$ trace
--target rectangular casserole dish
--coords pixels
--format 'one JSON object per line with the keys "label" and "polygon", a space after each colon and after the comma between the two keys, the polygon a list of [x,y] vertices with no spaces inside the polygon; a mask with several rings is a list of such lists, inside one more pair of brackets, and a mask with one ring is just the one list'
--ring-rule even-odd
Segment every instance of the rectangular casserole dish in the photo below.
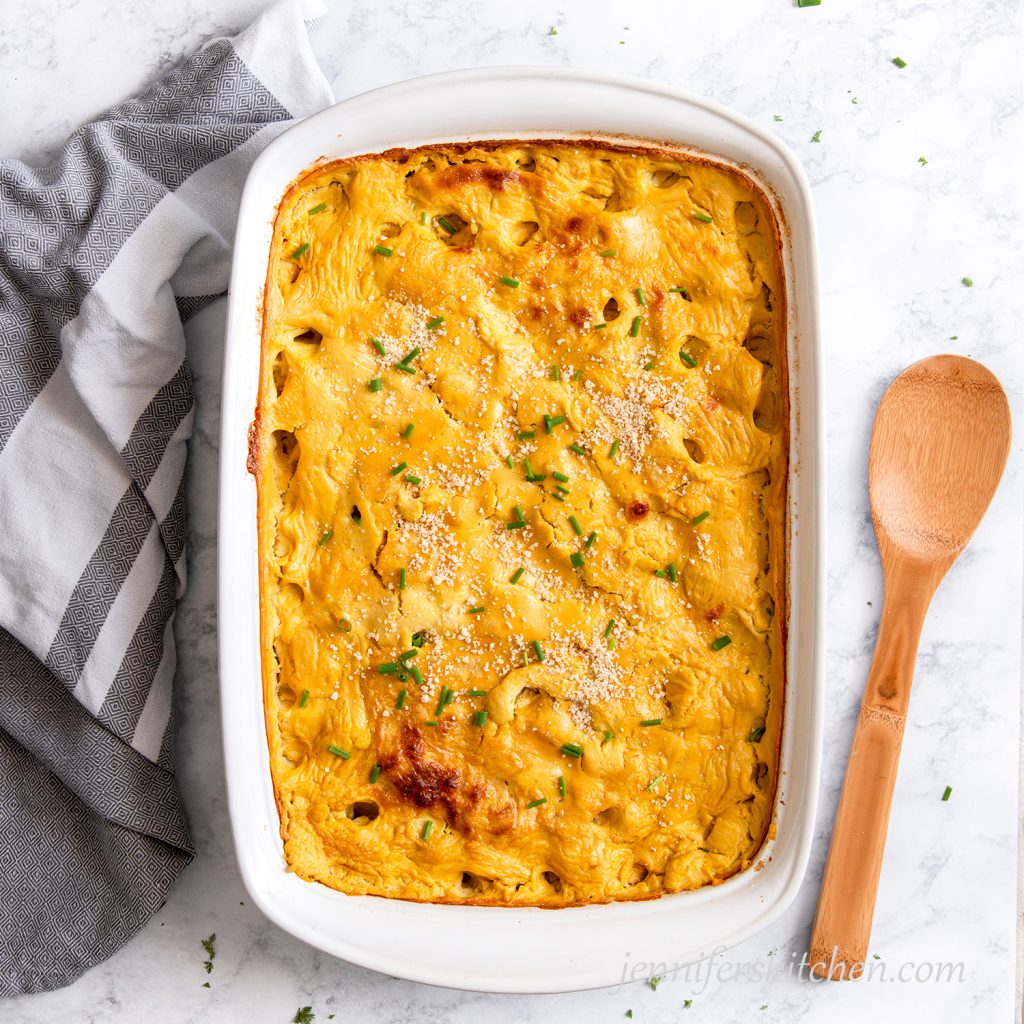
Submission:
{"label": "rectangular casserole dish", "polygon": [[[807,185],[800,166],[776,140],[716,106],[646,83],[558,70],[500,69],[448,74],[395,86],[340,103],[282,135],[255,163],[243,194],[231,287],[222,422],[220,591],[221,681],[230,808],[242,876],[255,902],[278,924],[310,943],[364,966],[428,983],[492,991],[555,991],[611,985],[622,979],[624,962],[684,963],[741,940],[779,915],[789,904],[803,875],[812,833],[820,747],[821,689],[819,675],[823,567],[820,556],[822,488],[820,379],[813,225]],[[753,866],[720,885],[644,903],[589,906],[549,912],[530,908],[447,906],[348,896],[299,879],[285,870],[269,770],[260,685],[255,483],[246,468],[247,436],[256,398],[266,265],[275,210],[290,182],[316,161],[426,144],[500,138],[570,139],[575,136],[667,145],[742,168],[768,196],[780,225],[787,298],[790,416],[788,653],[783,736],[773,835]]]}

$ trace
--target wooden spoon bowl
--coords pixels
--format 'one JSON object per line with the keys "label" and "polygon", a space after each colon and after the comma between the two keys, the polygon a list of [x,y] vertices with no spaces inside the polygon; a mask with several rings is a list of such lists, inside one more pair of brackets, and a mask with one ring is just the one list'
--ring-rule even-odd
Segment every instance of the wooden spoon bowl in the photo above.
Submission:
{"label": "wooden spoon bowl", "polygon": [[1008,459],[1011,431],[1008,401],[997,379],[983,365],[964,357],[941,355],[914,364],[892,381],[877,410],[869,457],[869,494],[885,584],[885,604],[836,818],[809,949],[811,968],[818,976],[839,980],[859,977],[866,957],[917,650],[924,619],[935,589],[968,542],[989,505]]}

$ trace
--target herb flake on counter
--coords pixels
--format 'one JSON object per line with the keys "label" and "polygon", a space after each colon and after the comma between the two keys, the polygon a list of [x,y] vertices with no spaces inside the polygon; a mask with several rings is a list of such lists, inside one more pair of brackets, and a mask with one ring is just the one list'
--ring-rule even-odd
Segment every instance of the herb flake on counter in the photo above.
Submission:
{"label": "herb flake on counter", "polygon": [[947,802],[951,795],[952,791],[952,787],[947,785],[943,793],[942,798],[942,802]]}
{"label": "herb flake on counter", "polygon": [[907,67],[907,62],[900,57],[896,56],[891,58],[891,62],[899,69],[903,69]]}
{"label": "herb flake on counter", "polygon": [[818,129],[811,138],[809,142],[816,143],[820,143],[821,141],[822,129]]}
{"label": "herb flake on counter", "polygon": [[928,159],[921,155],[918,159],[918,163],[922,166],[926,166],[928,163]]}
{"label": "herb flake on counter", "polygon": [[660,983],[664,980],[663,976],[652,976],[649,981],[649,984],[652,991],[656,991]]}
{"label": "herb flake on counter", "polygon": [[311,1006],[306,1006],[298,1008],[291,1024],[314,1024],[315,1016]]}
{"label": "herb flake on counter", "polygon": [[974,283],[972,278],[966,276],[962,278],[962,285],[966,287],[973,287]]}

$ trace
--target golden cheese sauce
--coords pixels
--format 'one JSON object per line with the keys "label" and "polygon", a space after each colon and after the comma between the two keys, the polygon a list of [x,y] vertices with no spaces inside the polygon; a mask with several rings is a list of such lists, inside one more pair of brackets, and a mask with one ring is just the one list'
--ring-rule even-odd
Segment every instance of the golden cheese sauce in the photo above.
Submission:
{"label": "golden cheese sauce", "polygon": [[748,179],[725,167],[660,151],[591,143],[516,142],[403,151],[319,166],[290,189],[277,216],[266,291],[261,388],[251,452],[259,490],[263,682],[272,771],[287,862],[296,874],[350,893],[439,902],[548,906],[646,898],[719,882],[752,862],[769,829],[776,783],[784,679],[786,403],[783,285],[777,229],[765,199]]}

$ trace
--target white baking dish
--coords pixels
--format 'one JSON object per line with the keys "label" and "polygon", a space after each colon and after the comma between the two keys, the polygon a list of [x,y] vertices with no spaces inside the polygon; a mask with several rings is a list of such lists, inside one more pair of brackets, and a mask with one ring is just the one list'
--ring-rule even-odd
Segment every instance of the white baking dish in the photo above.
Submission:
{"label": "white baking dish", "polygon": [[[219,555],[220,677],[229,804],[239,865],[252,899],[277,924],[316,947],[364,966],[421,982],[486,991],[551,992],[614,985],[636,963],[679,965],[738,942],[774,921],[791,902],[804,874],[813,831],[821,745],[822,692],[824,440],[815,240],[810,194],[802,168],[779,140],[737,115],[709,102],[651,82],[559,69],[503,68],[449,73],[394,85],[341,102],[283,133],[254,163],[242,197],[230,291],[222,414]],[[752,867],[719,886],[650,901],[553,910],[447,906],[350,896],[299,879],[285,869],[270,775],[262,702],[258,618],[256,488],[246,469],[247,435],[257,397],[262,298],[275,209],[290,181],[316,161],[440,142],[501,138],[592,137],[596,134],[654,140],[703,152],[744,167],[775,201],[784,236],[791,399],[789,656],[775,834]]]}

